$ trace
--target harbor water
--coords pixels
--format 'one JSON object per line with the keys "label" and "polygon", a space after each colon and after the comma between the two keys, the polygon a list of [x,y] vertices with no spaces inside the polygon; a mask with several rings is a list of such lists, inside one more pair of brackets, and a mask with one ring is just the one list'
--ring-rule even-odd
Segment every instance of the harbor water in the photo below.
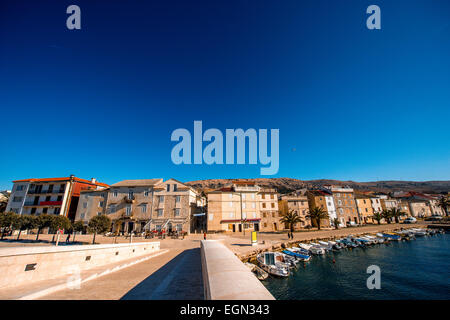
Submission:
{"label": "harbor water", "polygon": [[[291,275],[287,278],[276,278],[270,277],[262,282],[277,300],[338,300],[342,299],[351,300],[432,299],[450,300],[450,233],[420,237],[409,241],[393,241],[388,244],[378,244],[363,248],[346,249],[335,252],[328,253],[323,256],[313,256],[309,262],[301,263],[297,269],[292,269]],[[372,265],[379,266],[381,273],[381,289],[368,289],[366,282],[372,273],[367,273],[367,268]]]}

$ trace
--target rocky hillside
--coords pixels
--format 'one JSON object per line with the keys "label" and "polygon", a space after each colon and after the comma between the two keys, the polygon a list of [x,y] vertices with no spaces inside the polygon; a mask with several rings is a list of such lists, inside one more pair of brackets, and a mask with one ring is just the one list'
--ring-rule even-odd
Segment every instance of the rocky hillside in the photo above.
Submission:
{"label": "rocky hillside", "polygon": [[[250,180],[261,186],[277,189],[279,193],[285,193],[304,188],[310,188],[321,187],[325,185],[331,185],[348,186],[360,191],[390,192],[399,191],[413,191],[425,193],[446,193],[450,191],[450,181],[426,181],[422,182],[410,181],[390,181],[362,182],[331,180],[326,179],[316,180],[302,180],[290,178],[258,178]],[[199,189],[211,189],[218,188],[237,180],[247,180],[245,179],[211,179],[207,180],[202,180],[187,182],[187,184]]]}

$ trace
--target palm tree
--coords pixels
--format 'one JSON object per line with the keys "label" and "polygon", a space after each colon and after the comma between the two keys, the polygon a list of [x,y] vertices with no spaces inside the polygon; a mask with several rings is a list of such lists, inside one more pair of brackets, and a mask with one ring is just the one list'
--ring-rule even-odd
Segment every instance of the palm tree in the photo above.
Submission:
{"label": "palm tree", "polygon": [[314,221],[317,223],[318,229],[319,230],[320,230],[321,222],[322,219],[328,219],[329,217],[328,213],[322,208],[320,207],[316,207],[312,209],[307,216],[308,217],[312,220],[310,221]]}
{"label": "palm tree", "polygon": [[407,215],[406,214],[406,213],[402,211],[401,210],[396,208],[392,208],[390,211],[390,216],[394,218],[396,223],[399,223],[399,217]]}
{"label": "palm tree", "polygon": [[450,200],[449,196],[443,196],[439,199],[438,206],[441,207],[443,210],[445,215],[448,216],[448,211],[447,211],[450,206]]}
{"label": "palm tree", "polygon": [[391,214],[391,210],[386,210],[386,209],[381,212],[382,219],[383,217],[387,223],[390,224],[391,222],[391,218],[392,218]]}
{"label": "palm tree", "polygon": [[381,221],[383,218],[382,214],[379,212],[374,212],[374,214],[372,216],[373,219],[379,223],[377,224],[381,224]]}
{"label": "palm tree", "polygon": [[287,213],[280,218],[280,222],[283,223],[288,224],[291,234],[294,230],[294,225],[297,223],[303,222],[303,219],[298,215],[296,211],[293,210],[289,210]]}

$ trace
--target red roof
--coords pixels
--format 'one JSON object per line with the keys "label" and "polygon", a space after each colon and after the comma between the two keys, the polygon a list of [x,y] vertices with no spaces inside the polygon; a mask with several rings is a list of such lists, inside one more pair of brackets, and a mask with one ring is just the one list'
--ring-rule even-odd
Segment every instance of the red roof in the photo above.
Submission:
{"label": "red roof", "polygon": [[[56,181],[54,182],[61,181],[69,181],[72,179],[69,177],[61,177],[57,178],[37,178],[27,179],[17,180],[13,181],[13,183],[22,182],[51,182]],[[72,177],[73,181],[101,186],[105,187],[109,187],[109,185],[99,182],[95,181],[97,182],[94,183],[89,180],[87,180],[75,177]]]}

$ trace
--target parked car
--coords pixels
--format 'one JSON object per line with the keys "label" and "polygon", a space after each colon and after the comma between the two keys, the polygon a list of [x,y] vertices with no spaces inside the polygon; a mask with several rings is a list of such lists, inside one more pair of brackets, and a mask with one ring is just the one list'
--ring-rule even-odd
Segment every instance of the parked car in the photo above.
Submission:
{"label": "parked car", "polygon": [[417,219],[413,217],[409,217],[405,219],[404,222],[405,223],[409,224],[410,223],[416,223],[417,221]]}

